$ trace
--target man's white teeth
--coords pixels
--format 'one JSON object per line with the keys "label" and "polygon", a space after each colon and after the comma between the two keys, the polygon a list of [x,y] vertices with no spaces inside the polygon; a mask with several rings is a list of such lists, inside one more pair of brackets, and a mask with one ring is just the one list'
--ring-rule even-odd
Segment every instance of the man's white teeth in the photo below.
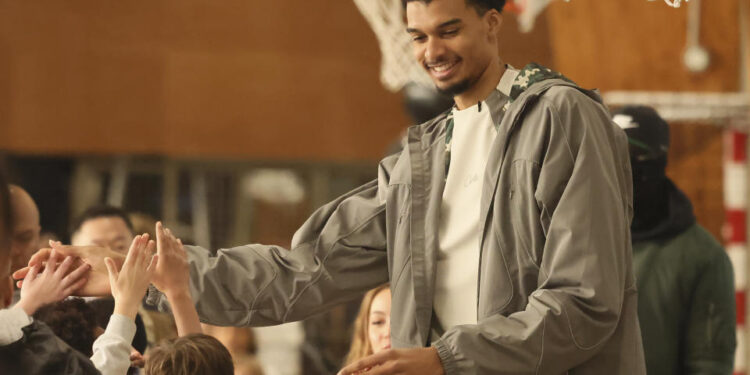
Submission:
{"label": "man's white teeth", "polygon": [[453,63],[449,63],[447,64],[443,64],[431,67],[434,71],[438,72],[442,72],[448,70],[453,67],[454,64]]}

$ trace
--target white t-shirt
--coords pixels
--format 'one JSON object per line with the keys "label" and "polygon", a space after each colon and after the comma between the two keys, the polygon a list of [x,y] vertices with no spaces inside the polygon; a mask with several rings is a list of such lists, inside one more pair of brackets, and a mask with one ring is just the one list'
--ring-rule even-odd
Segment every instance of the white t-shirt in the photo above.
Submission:
{"label": "white t-shirt", "polygon": [[480,236],[479,219],[484,170],[496,133],[489,110],[484,102],[465,109],[453,111],[454,125],[451,143],[451,159],[443,195],[440,215],[439,246],[435,290],[434,307],[437,318],[444,329],[457,325],[477,323],[477,294]]}
{"label": "white t-shirt", "polygon": [[[443,330],[462,324],[477,324],[478,273],[482,228],[480,228],[480,206],[485,168],[497,131],[486,103],[482,102],[477,105],[461,110],[454,108],[453,113],[454,125],[451,143],[450,164],[443,193],[440,215],[439,246],[433,308]],[[507,96],[513,81],[519,72],[509,67],[501,79],[498,89]]]}

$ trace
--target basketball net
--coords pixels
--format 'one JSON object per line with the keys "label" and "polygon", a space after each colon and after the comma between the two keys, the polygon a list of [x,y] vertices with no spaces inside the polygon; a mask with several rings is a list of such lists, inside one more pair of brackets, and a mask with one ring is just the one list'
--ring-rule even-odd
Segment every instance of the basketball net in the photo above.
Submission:
{"label": "basketball net", "polygon": [[413,56],[410,37],[406,31],[406,27],[401,0],[353,0],[372,28],[378,40],[382,57],[380,79],[385,88],[393,92],[399,92],[407,83],[414,82],[429,87],[434,86],[426,72],[416,61]]}

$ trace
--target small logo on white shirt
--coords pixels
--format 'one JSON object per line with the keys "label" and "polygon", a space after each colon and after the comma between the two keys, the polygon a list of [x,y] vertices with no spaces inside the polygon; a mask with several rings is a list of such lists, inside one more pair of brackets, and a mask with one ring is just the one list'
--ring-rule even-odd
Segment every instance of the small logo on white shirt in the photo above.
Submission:
{"label": "small logo on white shirt", "polygon": [[479,180],[478,175],[479,174],[475,173],[470,176],[467,177],[464,181],[463,186],[466,187],[467,187],[473,184]]}

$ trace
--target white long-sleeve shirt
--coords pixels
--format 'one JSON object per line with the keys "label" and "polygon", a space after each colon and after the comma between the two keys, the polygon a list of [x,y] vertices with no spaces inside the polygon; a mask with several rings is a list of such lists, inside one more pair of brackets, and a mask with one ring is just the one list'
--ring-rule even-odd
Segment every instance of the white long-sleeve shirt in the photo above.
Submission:
{"label": "white long-sleeve shirt", "polygon": [[125,375],[130,365],[131,343],[134,337],[136,330],[135,320],[119,314],[113,314],[110,319],[105,332],[97,338],[93,345],[93,355],[91,359],[97,369],[104,375]]}
{"label": "white long-sleeve shirt", "polygon": [[[136,328],[134,320],[119,314],[113,314],[104,333],[94,342],[91,360],[96,368],[104,375],[125,375],[130,365],[131,343],[135,334]],[[31,324],[33,320],[23,309],[17,306],[6,309],[0,310],[0,346],[8,345],[23,338],[23,328]]]}
{"label": "white long-sleeve shirt", "polygon": [[33,321],[22,308],[16,305],[10,308],[0,310],[0,346],[8,345],[16,341],[20,340],[23,336],[22,328],[30,325]]}

